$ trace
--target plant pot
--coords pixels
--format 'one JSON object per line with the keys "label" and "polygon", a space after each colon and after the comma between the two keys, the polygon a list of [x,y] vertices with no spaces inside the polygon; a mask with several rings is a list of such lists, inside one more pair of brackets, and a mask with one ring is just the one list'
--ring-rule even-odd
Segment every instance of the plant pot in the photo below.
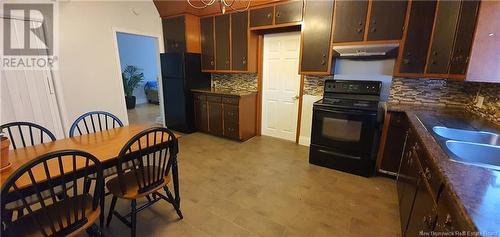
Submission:
{"label": "plant pot", "polygon": [[0,170],[2,170],[8,166],[10,165],[8,154],[9,151],[10,141],[7,137],[1,137],[0,144],[1,149],[0,158]]}
{"label": "plant pot", "polygon": [[126,106],[127,109],[134,109],[136,105],[136,97],[134,96],[125,96]]}

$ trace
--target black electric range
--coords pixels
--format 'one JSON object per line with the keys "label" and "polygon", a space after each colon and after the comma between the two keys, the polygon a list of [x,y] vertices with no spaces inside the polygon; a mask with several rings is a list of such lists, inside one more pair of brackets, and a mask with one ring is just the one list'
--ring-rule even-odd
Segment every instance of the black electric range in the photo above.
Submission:
{"label": "black electric range", "polygon": [[375,162],[380,134],[380,103],[381,82],[377,81],[355,81],[327,80],[325,82],[323,99],[313,104],[313,118],[309,162],[313,164],[335,169],[354,174],[365,176],[371,176],[374,172]]}

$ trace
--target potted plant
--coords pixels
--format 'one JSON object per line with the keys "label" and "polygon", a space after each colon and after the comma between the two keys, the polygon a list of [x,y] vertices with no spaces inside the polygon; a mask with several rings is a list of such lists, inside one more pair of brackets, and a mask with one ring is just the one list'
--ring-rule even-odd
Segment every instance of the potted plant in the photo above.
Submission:
{"label": "potted plant", "polygon": [[2,133],[0,133],[0,146],[1,150],[0,157],[0,170],[2,170],[10,165],[8,154],[10,144],[10,140]]}
{"label": "potted plant", "polygon": [[134,91],[144,79],[144,74],[142,73],[142,69],[139,68],[135,66],[129,65],[128,64],[124,70],[123,69],[122,76],[123,84],[124,88],[126,105],[127,109],[131,109],[135,108],[136,102],[136,97],[132,95]]}

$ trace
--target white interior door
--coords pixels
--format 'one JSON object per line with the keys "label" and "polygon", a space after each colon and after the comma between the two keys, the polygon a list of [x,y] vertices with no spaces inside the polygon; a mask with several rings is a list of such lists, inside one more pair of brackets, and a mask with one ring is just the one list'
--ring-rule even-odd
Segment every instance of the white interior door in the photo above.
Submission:
{"label": "white interior door", "polygon": [[295,141],[297,122],[298,105],[300,77],[298,73],[300,42],[300,32],[287,32],[289,33],[270,34],[264,36],[263,73],[263,92],[262,115],[262,134],[265,135]]}
{"label": "white interior door", "polygon": [[[24,121],[36,123],[47,128],[58,138],[64,137],[59,110],[55,93],[52,74],[50,70],[1,70],[0,86],[1,92],[1,110],[0,123],[4,124],[9,122]],[[10,24],[12,29],[11,40],[13,44],[23,45],[23,28],[24,20],[2,18],[2,23]]]}

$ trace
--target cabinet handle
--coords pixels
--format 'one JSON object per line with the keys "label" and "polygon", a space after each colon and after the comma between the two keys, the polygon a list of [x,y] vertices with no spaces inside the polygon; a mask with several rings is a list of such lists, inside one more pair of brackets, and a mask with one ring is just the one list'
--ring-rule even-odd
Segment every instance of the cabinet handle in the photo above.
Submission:
{"label": "cabinet handle", "polygon": [[361,22],[360,20],[358,23],[359,26],[362,26],[363,24],[362,20]]}
{"label": "cabinet handle", "polygon": [[426,167],[424,173],[425,178],[428,180],[430,180],[432,177],[432,175],[430,171],[429,167]]}
{"label": "cabinet handle", "polygon": [[242,64],[246,64],[246,60],[244,60],[243,59]]}
{"label": "cabinet handle", "polygon": [[276,17],[279,18],[280,16],[280,12],[278,10],[276,13]]}
{"label": "cabinet handle", "polygon": [[439,55],[438,54],[438,52],[436,51],[434,51],[431,53],[435,56]]}
{"label": "cabinet handle", "polygon": [[376,28],[374,27],[370,29],[370,32],[373,32],[371,33],[376,32]]}
{"label": "cabinet handle", "polygon": [[214,60],[210,61],[210,65],[214,66],[212,65],[214,65],[214,61],[212,61]]}
{"label": "cabinet handle", "polygon": [[229,60],[226,60],[225,63],[228,64],[229,64]]}
{"label": "cabinet handle", "polygon": [[363,29],[361,28],[357,28],[356,31],[357,33],[361,33]]}
{"label": "cabinet handle", "polygon": [[322,60],[321,63],[321,65],[326,65],[326,61],[324,60]]}
{"label": "cabinet handle", "polygon": [[267,18],[271,18],[272,16],[271,12],[270,14],[269,12],[267,15]]}

